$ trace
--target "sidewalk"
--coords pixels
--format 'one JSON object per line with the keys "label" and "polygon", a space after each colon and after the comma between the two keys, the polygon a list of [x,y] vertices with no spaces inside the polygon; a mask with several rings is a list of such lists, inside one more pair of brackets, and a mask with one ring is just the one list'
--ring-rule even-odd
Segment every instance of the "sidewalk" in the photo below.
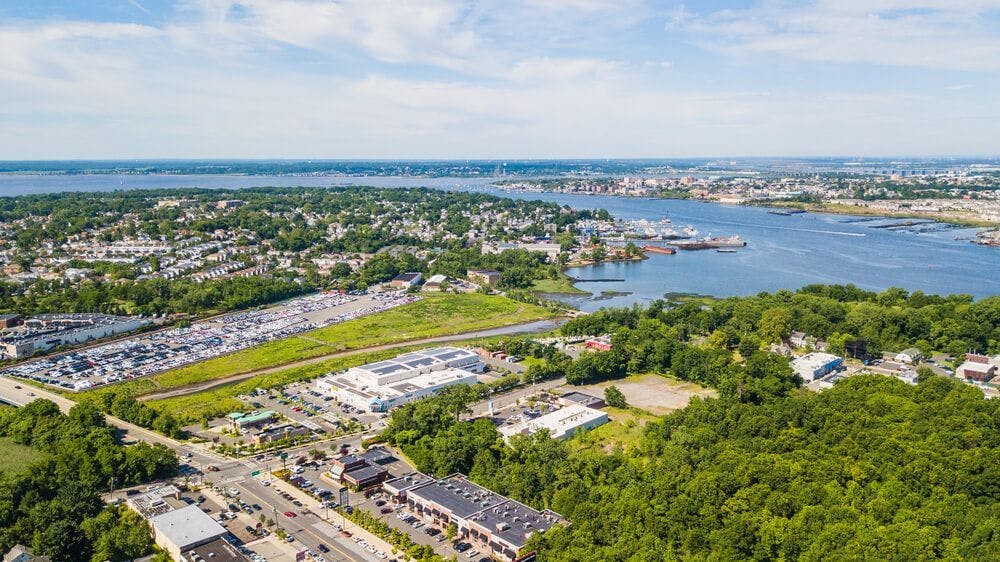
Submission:
{"label": "sidewalk", "polygon": [[[331,525],[341,525],[345,531],[349,531],[352,535],[360,537],[377,550],[384,553],[389,557],[393,557],[392,553],[395,547],[384,540],[378,537],[336,512],[330,510],[330,518],[326,519],[327,508],[322,507],[321,503],[313,497],[302,490],[278,478],[272,474],[267,475],[271,480],[271,485],[275,490],[287,492],[300,501],[319,519]],[[331,527],[331,537],[340,533]],[[368,500],[364,499],[356,505],[364,505]],[[352,506],[357,495],[351,494]],[[330,480],[324,479],[329,484]]]}

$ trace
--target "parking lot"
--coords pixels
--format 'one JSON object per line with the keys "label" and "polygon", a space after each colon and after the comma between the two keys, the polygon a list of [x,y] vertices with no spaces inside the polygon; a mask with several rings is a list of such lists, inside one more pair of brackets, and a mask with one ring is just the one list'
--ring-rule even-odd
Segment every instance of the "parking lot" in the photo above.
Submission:
{"label": "parking lot", "polygon": [[241,350],[274,340],[386,310],[415,301],[417,297],[398,291],[377,294],[349,295],[337,292],[323,292],[295,299],[267,309],[239,312],[195,323],[186,327],[172,328],[16,365],[1,371],[0,375],[12,375],[72,390],[81,390],[157,373]]}
{"label": "parking lot", "polygon": [[259,393],[253,396],[240,397],[244,402],[256,409],[272,409],[288,419],[305,425],[314,424],[331,434],[350,433],[380,427],[386,415],[367,412],[353,407],[347,404],[340,404],[330,396],[326,396],[316,391],[311,383],[294,382],[281,388],[263,394]]}

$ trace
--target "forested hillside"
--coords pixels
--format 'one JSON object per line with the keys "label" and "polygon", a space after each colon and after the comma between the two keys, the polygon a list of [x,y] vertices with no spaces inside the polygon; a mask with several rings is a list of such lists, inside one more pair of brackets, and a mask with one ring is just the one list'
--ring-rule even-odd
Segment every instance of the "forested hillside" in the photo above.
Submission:
{"label": "forested hillside", "polygon": [[986,400],[982,390],[923,369],[915,387],[881,375],[852,375],[819,394],[802,388],[785,358],[764,350],[796,329],[829,340],[832,347],[860,339],[871,353],[914,345],[929,351],[1000,350],[1000,299],[974,301],[964,296],[941,297],[895,290],[875,294],[852,287],[815,287],[747,297],[679,303],[657,302],[647,308],[604,310],[574,319],[561,328],[565,334],[612,334],[613,350],[571,358],[561,352],[539,353],[540,345],[517,339],[497,344],[512,352],[538,357],[522,378],[526,381],[565,376],[569,383],[588,383],[642,373],[660,373],[718,388],[719,398],[694,399],[687,407],[648,423],[637,445],[608,451],[554,440],[542,435],[512,438],[510,447],[501,440],[491,420],[457,421],[478,392],[456,390],[395,410],[383,437],[401,448],[422,470],[440,475],[461,470],[481,484],[538,508],[552,508],[573,523],[534,538],[531,545],[544,561],[709,559],[716,560],[827,560],[1000,559],[1000,400]]}
{"label": "forested hillside", "polygon": [[695,400],[688,407],[649,424],[639,447],[623,452],[620,448],[608,454],[582,450],[544,436],[515,437],[508,448],[488,421],[455,422],[453,397],[448,395],[407,406],[394,414],[387,434],[424,470],[442,475],[455,470],[467,471],[476,482],[539,508],[552,508],[573,522],[535,538],[532,545],[545,561],[708,559],[881,559],[914,560],[936,558],[987,560],[1000,558],[1000,402],[986,400],[979,390],[946,378],[930,377],[914,387],[886,377],[858,375],[818,394],[803,390],[759,405],[741,403],[731,398]]}
{"label": "forested hillside", "polygon": [[[1000,403],[983,399],[981,391],[944,378],[931,378],[914,387],[883,377],[851,377],[820,395],[802,391],[794,396],[763,405],[738,404],[727,400],[700,400],[648,427],[641,449],[631,454],[571,455],[549,467],[543,490],[530,500],[564,513],[574,524],[535,540],[546,560],[658,560],[673,557],[733,559],[878,559],[915,560],[931,558],[999,559],[1000,543]],[[479,471],[479,480],[517,494],[501,464],[494,471]]]}
{"label": "forested hillside", "polygon": [[0,474],[0,551],[5,552],[18,543],[28,545],[35,553],[49,556],[53,562],[104,561],[125,561],[148,554],[152,549],[150,528],[139,515],[124,508],[105,505],[99,495],[112,487],[122,487],[174,475],[177,469],[177,461],[173,452],[163,446],[143,443],[128,447],[117,444],[114,430],[92,404],[79,404],[64,416],[53,402],[39,399],[20,409],[0,409],[0,436],[43,453],[43,457],[22,467],[20,471]]}

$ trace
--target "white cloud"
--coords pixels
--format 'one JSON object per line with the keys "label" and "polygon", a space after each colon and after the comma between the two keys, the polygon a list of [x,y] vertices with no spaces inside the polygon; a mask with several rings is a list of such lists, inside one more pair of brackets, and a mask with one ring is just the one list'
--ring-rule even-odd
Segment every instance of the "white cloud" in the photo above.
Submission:
{"label": "white cloud", "polygon": [[581,79],[607,78],[622,66],[612,61],[586,58],[570,58],[533,57],[519,60],[515,65],[510,77],[515,81],[520,82],[573,81]]}
{"label": "white cloud", "polygon": [[[941,90],[963,90],[965,78],[933,76],[928,82],[935,95],[903,95],[850,88],[824,93],[793,91],[772,82],[728,82],[725,65],[705,66],[716,81],[683,81],[692,72],[689,60],[654,46],[637,54],[619,46],[651,12],[638,1],[417,2],[276,0],[189,0],[162,26],[55,21],[7,23],[0,28],[0,153],[7,157],[611,157],[852,153],[926,153],[944,145],[956,152],[983,152],[996,137],[997,118],[981,100],[991,80],[976,77],[977,89],[959,96]],[[779,7],[699,16],[682,9],[673,12],[680,28],[704,37],[703,25],[718,24],[728,49],[752,43],[745,56],[791,51],[795,57],[816,60],[826,49],[815,36],[840,42],[837,27],[861,17],[859,3],[838,8],[782,9],[789,19],[779,21]],[[895,49],[936,28],[904,10]],[[970,24],[969,40],[990,35],[976,27],[978,5],[965,5],[968,14],[950,10],[945,16]],[[873,28],[855,28],[865,46],[894,8],[882,2]],[[816,19],[831,14],[841,18],[830,24]]]}
{"label": "white cloud", "polygon": [[703,16],[685,18],[684,29],[695,34],[702,44],[736,56],[770,53],[808,61],[855,63],[993,72],[1000,69],[1000,39],[996,29],[999,0],[819,0],[810,2],[765,2],[749,9],[716,11]]}

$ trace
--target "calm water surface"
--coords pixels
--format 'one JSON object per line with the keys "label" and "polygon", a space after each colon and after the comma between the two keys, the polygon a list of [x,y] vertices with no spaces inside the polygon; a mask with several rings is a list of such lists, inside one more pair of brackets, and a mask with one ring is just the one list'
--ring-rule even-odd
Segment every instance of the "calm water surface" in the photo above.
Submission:
{"label": "calm water surface", "polygon": [[[784,216],[769,214],[766,209],[677,200],[663,200],[576,195],[496,192],[500,195],[552,201],[578,208],[605,208],[616,217],[658,220],[667,215],[676,225],[693,225],[703,235],[719,236],[740,234],[749,244],[735,253],[720,253],[713,250],[679,252],[674,255],[651,254],[642,262],[617,262],[571,269],[567,273],[579,279],[625,279],[621,282],[580,282],[576,287],[595,293],[593,297],[564,299],[584,310],[649,302],[671,292],[729,296],[797,288],[811,283],[854,284],[868,290],[882,290],[894,286],[931,293],[966,293],[979,297],[1000,294],[1000,249],[977,246],[968,241],[976,234],[974,229],[946,228],[931,232],[880,229],[875,226],[900,222],[894,219],[861,220],[857,217],[813,213]],[[628,293],[607,297],[600,293]]]}

